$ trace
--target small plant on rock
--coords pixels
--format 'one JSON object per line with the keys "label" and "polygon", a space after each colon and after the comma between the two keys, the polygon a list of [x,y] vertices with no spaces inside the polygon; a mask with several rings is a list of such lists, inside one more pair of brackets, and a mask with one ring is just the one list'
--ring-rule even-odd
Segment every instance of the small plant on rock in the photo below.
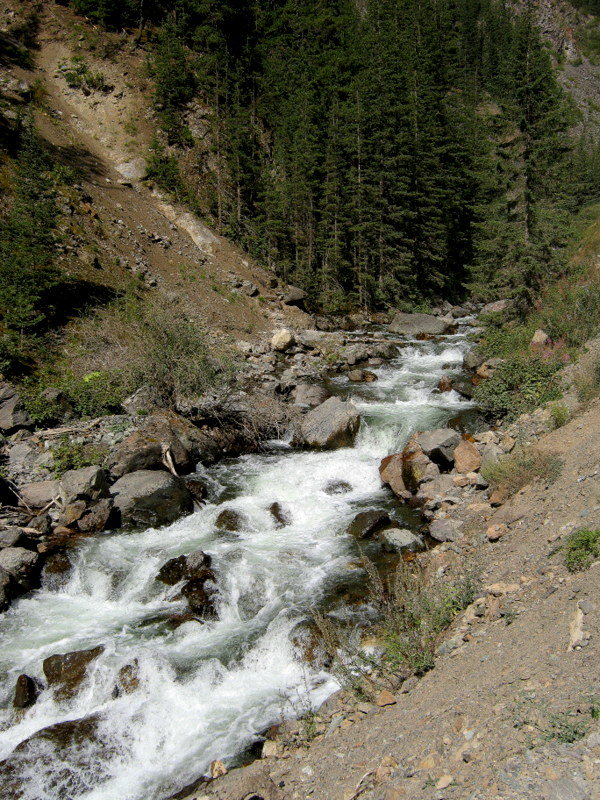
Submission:
{"label": "small plant on rock", "polygon": [[569,535],[564,546],[564,559],[567,569],[571,572],[581,571],[586,569],[598,558],[600,558],[600,530],[582,530],[575,531]]}
{"label": "small plant on rock", "polygon": [[541,452],[533,448],[524,448],[514,453],[506,456],[497,461],[485,466],[481,471],[482,476],[493,486],[505,485],[512,495],[524,486],[536,479],[540,480],[548,484],[553,483],[561,473],[563,461],[551,454]]}

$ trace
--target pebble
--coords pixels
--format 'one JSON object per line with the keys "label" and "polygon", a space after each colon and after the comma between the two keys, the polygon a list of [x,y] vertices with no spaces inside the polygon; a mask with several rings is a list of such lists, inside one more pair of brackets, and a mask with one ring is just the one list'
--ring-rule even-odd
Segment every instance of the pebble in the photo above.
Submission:
{"label": "pebble", "polygon": [[376,705],[382,707],[393,705],[397,703],[397,701],[393,694],[387,690],[383,690],[378,696],[375,701]]}
{"label": "pebble", "polygon": [[440,790],[445,789],[453,782],[453,775],[447,774],[440,778],[436,784],[436,789]]}

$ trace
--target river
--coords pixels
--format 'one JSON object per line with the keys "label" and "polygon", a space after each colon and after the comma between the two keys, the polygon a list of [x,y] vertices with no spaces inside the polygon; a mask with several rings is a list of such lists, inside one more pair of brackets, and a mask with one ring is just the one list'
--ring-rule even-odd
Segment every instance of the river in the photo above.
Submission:
{"label": "river", "polygon": [[[336,394],[352,397],[363,416],[355,447],[326,452],[292,450],[281,441],[268,452],[225,461],[205,472],[210,489],[209,502],[199,511],[163,529],[100,534],[84,541],[75,552],[75,565],[65,586],[45,587],[17,601],[0,619],[0,706],[0,759],[6,758],[19,743],[45,726],[98,713],[98,740],[111,743],[108,751],[95,741],[78,743],[78,753],[61,752],[60,762],[46,744],[39,744],[39,757],[23,766],[26,800],[161,800],[201,776],[214,758],[232,762],[271,724],[319,705],[338,687],[333,677],[302,662],[292,643],[294,631],[310,615],[310,609],[349,581],[356,556],[354,541],[344,532],[355,514],[366,508],[396,508],[379,480],[378,465],[383,456],[399,450],[414,430],[436,428],[470,409],[470,404],[454,392],[438,394],[434,390],[441,376],[456,374],[468,345],[463,327],[458,334],[434,341],[407,342],[394,360],[376,369],[377,382],[350,386],[342,377],[332,383]],[[167,559],[198,549],[211,554],[218,585],[217,618],[202,624],[190,621],[173,630],[165,620],[170,614],[186,611],[185,603],[168,599],[177,593],[154,578]],[[42,691],[35,705],[17,719],[11,703],[16,677],[22,672],[41,678],[44,657],[100,645],[106,650],[89,666],[86,678],[75,698],[57,701],[49,688]],[[215,530],[215,519],[224,508],[237,510],[245,518],[243,529],[233,534]],[[137,663],[140,686],[130,694],[114,692],[120,667]],[[291,521],[279,528],[268,507],[277,501]],[[325,491],[335,483],[346,482],[345,494]]]}

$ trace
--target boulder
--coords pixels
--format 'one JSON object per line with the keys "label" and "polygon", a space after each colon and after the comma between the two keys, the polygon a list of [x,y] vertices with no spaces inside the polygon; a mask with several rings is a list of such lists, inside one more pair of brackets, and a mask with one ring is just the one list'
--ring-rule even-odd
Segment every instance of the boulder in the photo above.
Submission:
{"label": "boulder", "polygon": [[172,523],[180,516],[193,510],[193,498],[182,480],[166,472],[147,470],[141,470],[123,475],[110,489],[122,525],[128,527],[145,527],[162,525]]}
{"label": "boulder", "polygon": [[218,514],[215,524],[215,527],[220,530],[235,532],[242,530],[247,524],[245,517],[240,513],[232,509],[225,509]]}
{"label": "boulder", "polygon": [[290,513],[278,502],[274,502],[269,506],[269,510],[277,528],[282,528],[291,524],[292,519]]}
{"label": "boulder", "polygon": [[211,569],[206,569],[196,577],[190,580],[182,587],[181,594],[186,600],[190,608],[194,613],[201,614],[211,613],[214,609],[214,599],[213,597],[216,592],[215,581],[215,576]]}
{"label": "boulder", "polygon": [[455,380],[453,382],[452,388],[461,395],[469,400],[473,399],[475,392],[475,387],[473,383],[469,380],[465,379],[461,379]]}
{"label": "boulder", "polygon": [[384,458],[380,463],[379,470],[381,479],[384,483],[389,485],[391,489],[397,497],[405,500],[410,498],[410,493],[407,489],[403,479],[403,459],[402,454],[393,454]]}
{"label": "boulder", "polygon": [[295,405],[306,406],[313,408],[325,402],[331,395],[326,389],[318,385],[301,383],[297,385],[292,395],[293,401]]}
{"label": "boulder", "polygon": [[369,347],[370,358],[378,358],[386,360],[395,358],[398,354],[398,345],[387,341],[382,341],[370,344]]}
{"label": "boulder", "polygon": [[274,334],[271,340],[271,349],[277,352],[284,352],[295,344],[295,339],[293,333],[287,329],[281,329]]}
{"label": "boulder", "polygon": [[45,658],[42,665],[44,674],[49,686],[54,687],[57,699],[63,700],[74,696],[80,684],[86,676],[88,665],[102,654],[104,650],[103,645],[87,650],[74,651],[64,654],[55,654]]}
{"label": "boulder", "polygon": [[323,491],[327,494],[330,495],[344,494],[352,491],[352,485],[346,481],[340,480],[335,480],[329,482],[325,487]]}
{"label": "boulder", "polygon": [[371,537],[375,533],[389,524],[390,518],[387,512],[382,510],[370,510],[358,513],[348,527],[347,533],[359,539],[363,539]]}
{"label": "boulder", "polygon": [[308,294],[303,290],[297,287],[289,286],[282,299],[285,305],[295,306],[304,310],[304,304]]}
{"label": "boulder", "polygon": [[452,323],[442,318],[427,314],[419,313],[409,313],[397,312],[389,326],[389,330],[394,333],[413,337],[421,334],[438,335],[442,335],[448,332],[452,329]]}
{"label": "boulder", "polygon": [[34,679],[25,674],[21,674],[17,678],[13,700],[13,707],[19,709],[24,709],[33,705],[36,701],[39,691],[38,685]]}
{"label": "boulder", "polygon": [[421,483],[425,480],[433,480],[439,473],[439,468],[424,453],[416,440],[414,436],[407,444],[402,452],[403,468],[402,476],[407,489],[413,493],[417,491]]}
{"label": "boulder", "polygon": [[476,350],[471,350],[464,355],[462,365],[464,369],[470,371],[474,371],[485,362],[485,357],[477,352]]}
{"label": "boulder", "polygon": [[85,533],[99,532],[107,529],[110,525],[110,521],[114,506],[114,502],[112,498],[102,498],[85,511],[79,518],[77,522],[77,526],[79,530]]}
{"label": "boulder", "polygon": [[371,355],[371,351],[370,348],[363,344],[355,344],[346,348],[343,354],[344,359],[348,365],[352,366],[369,359]]}
{"label": "boulder", "polygon": [[454,456],[455,468],[457,472],[462,474],[479,470],[481,463],[481,457],[475,445],[469,441],[463,438],[454,451]]}
{"label": "boulder", "polygon": [[441,393],[445,393],[451,391],[453,388],[453,384],[452,380],[448,377],[444,376],[438,382],[437,386],[437,390]]}
{"label": "boulder", "polygon": [[0,551],[0,570],[4,571],[22,591],[27,591],[37,585],[39,576],[39,557],[37,553],[22,547],[6,547]]}
{"label": "boulder", "polygon": [[38,509],[46,507],[53,500],[59,497],[59,482],[55,480],[48,480],[23,485],[19,487],[19,493],[24,503],[30,508]]}
{"label": "boulder", "polygon": [[12,583],[11,578],[7,571],[0,567],[0,611],[6,610],[12,598]]}
{"label": "boulder", "polygon": [[24,407],[16,387],[8,383],[4,382],[0,384],[0,431],[6,434],[10,434],[20,428],[33,426],[33,422]]}
{"label": "boulder", "polygon": [[421,536],[419,536],[406,529],[394,527],[382,530],[378,535],[378,537],[382,543],[383,549],[387,552],[394,552],[398,553],[405,552],[416,552],[425,548],[424,542]]}
{"label": "boulder", "polygon": [[460,434],[455,430],[448,428],[442,428],[417,434],[416,440],[424,454],[439,466],[446,469],[452,466],[454,459],[454,451],[460,442],[461,438]]}
{"label": "boulder", "polygon": [[504,454],[504,451],[500,445],[493,442],[489,442],[484,445],[481,455],[481,463],[480,468],[483,469],[498,461]]}
{"label": "boulder", "polygon": [[462,537],[462,535],[459,529],[461,523],[448,519],[438,519],[431,522],[429,529],[429,535],[438,542],[453,542]]}
{"label": "boulder", "polygon": [[487,304],[482,307],[480,313],[482,315],[504,312],[514,304],[514,301],[507,299],[502,299]]}
{"label": "boulder", "polygon": [[377,375],[369,370],[359,369],[349,371],[346,375],[347,379],[351,382],[373,382],[377,380]]}
{"label": "boulder", "polygon": [[360,424],[360,414],[352,403],[343,401],[336,397],[332,397],[311,411],[304,418],[300,427],[300,443],[310,447],[320,447],[330,449],[352,445]]}
{"label": "boulder", "polygon": [[451,474],[439,474],[434,476],[431,480],[423,480],[419,486],[418,490],[415,496],[417,501],[422,504],[432,501],[436,501],[436,504],[441,504],[443,498],[453,491],[455,487]]}
{"label": "boulder", "polygon": [[65,472],[60,480],[59,487],[60,499],[64,506],[79,500],[91,501],[108,496],[108,485],[105,472],[100,466],[90,466]]}
{"label": "boulder", "polygon": [[27,538],[21,528],[15,527],[10,527],[0,531],[0,550],[9,547],[18,547],[27,542]]}
{"label": "boulder", "polygon": [[198,550],[187,555],[183,555],[171,559],[162,566],[156,578],[159,581],[168,585],[174,585],[183,580],[189,580],[200,577],[211,564],[211,557],[202,551]]}

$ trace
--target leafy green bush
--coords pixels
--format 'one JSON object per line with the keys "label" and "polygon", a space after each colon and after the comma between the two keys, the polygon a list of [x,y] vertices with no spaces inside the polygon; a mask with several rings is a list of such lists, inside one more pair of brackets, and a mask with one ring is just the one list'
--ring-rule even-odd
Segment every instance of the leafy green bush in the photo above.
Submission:
{"label": "leafy green bush", "polygon": [[88,66],[83,56],[73,56],[68,64],[61,64],[60,68],[69,87],[80,89],[89,94],[92,90],[105,91],[110,88],[106,81],[102,72],[94,72]]}
{"label": "leafy green bush", "polygon": [[536,357],[527,357],[517,356],[499,365],[492,377],[482,382],[475,390],[474,397],[475,401],[483,412],[497,418],[505,418],[513,420],[523,413],[528,412],[549,401],[559,399],[561,395],[555,374],[560,364],[553,361],[548,362]]}
{"label": "leafy green bush", "polygon": [[564,546],[564,559],[567,569],[571,572],[580,571],[586,569],[598,558],[600,558],[600,530],[582,530],[575,531],[569,535]]}
{"label": "leafy green bush", "polygon": [[562,427],[569,421],[571,414],[569,409],[564,402],[557,402],[550,405],[550,411],[553,425],[555,429]]}
{"label": "leafy green bush", "polygon": [[66,471],[101,464],[105,456],[105,449],[82,442],[70,441],[67,436],[62,436],[58,444],[52,450],[55,477],[60,478]]}
{"label": "leafy green bush", "polygon": [[493,486],[505,486],[511,494],[517,491],[534,480],[539,479],[546,483],[553,483],[558,477],[562,469],[563,463],[559,458],[550,454],[541,452],[533,448],[529,447],[505,456],[494,462],[485,466],[481,471],[482,476]]}

